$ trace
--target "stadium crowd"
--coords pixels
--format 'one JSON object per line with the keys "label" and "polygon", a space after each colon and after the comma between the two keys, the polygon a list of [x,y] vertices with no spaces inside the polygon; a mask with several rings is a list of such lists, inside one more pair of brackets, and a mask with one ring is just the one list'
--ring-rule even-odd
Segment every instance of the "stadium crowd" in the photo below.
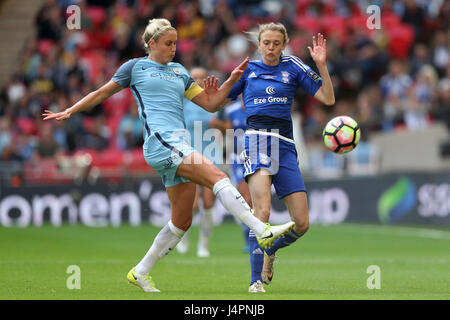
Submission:
{"label": "stadium crowd", "polygon": [[[256,30],[258,23],[278,21],[286,26],[291,38],[286,53],[298,56],[308,65],[316,69],[307,49],[312,35],[321,32],[327,37],[328,65],[335,91],[336,103],[334,108],[327,108],[298,90],[292,111],[300,113],[304,139],[307,145],[320,140],[323,127],[332,116],[344,114],[354,117],[362,128],[364,141],[374,132],[424,128],[438,121],[449,121],[450,105],[450,2],[438,0],[355,1],[333,0],[263,0],[194,0],[47,0],[35,19],[36,31],[24,45],[23,52],[18,58],[17,70],[8,83],[0,89],[0,161],[29,164],[44,159],[54,159],[75,154],[80,150],[95,150],[113,159],[120,159],[127,150],[139,154],[142,143],[142,126],[138,117],[136,105],[129,90],[123,90],[89,112],[74,115],[66,122],[43,122],[41,115],[44,109],[59,111],[70,106],[86,94],[109,80],[120,64],[129,59],[145,55],[140,37],[149,19],[155,17],[166,17],[178,30],[177,54],[174,60],[189,68],[201,65],[222,80],[246,55],[255,60],[258,56],[253,36],[248,31]],[[381,8],[381,29],[367,29],[367,7],[374,4]],[[65,9],[72,4],[79,5],[81,14],[81,28],[70,30],[66,24],[69,15]]]}

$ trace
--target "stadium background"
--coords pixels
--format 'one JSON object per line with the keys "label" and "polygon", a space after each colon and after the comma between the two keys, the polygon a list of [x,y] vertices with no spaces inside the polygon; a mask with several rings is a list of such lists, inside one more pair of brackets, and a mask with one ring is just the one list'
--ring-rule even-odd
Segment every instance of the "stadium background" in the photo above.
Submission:
{"label": "stadium background", "polygon": [[[311,229],[299,244],[280,253],[276,279],[263,299],[449,299],[450,149],[450,81],[449,20],[450,2],[438,0],[357,1],[183,0],[85,0],[0,0],[0,283],[0,299],[262,299],[248,294],[248,256],[241,252],[243,242],[240,230],[234,223],[221,223],[232,218],[217,202],[213,235],[211,242],[212,259],[199,260],[193,250],[184,257],[173,251],[154,270],[154,278],[163,292],[157,298],[123,286],[126,272],[142,255],[159,229],[169,218],[170,210],[159,176],[145,163],[140,149],[141,131],[135,104],[127,88],[90,111],[76,115],[66,122],[43,122],[40,115],[44,109],[62,110],[108,80],[123,61],[144,55],[139,37],[151,17],[167,17],[178,30],[179,41],[175,60],[189,67],[201,65],[222,80],[246,56],[257,58],[256,46],[243,31],[253,30],[260,22],[281,21],[288,29],[291,41],[286,51],[298,56],[315,70],[306,48],[315,32],[323,32],[328,40],[328,65],[336,95],[336,105],[328,109],[298,90],[292,111],[301,167],[309,193]],[[326,121],[342,113],[354,117],[362,127],[362,140],[355,150],[343,157],[324,150],[321,133]],[[373,264],[382,267],[382,290],[368,290],[366,269]],[[68,290],[66,268],[74,264],[82,268],[81,290]],[[381,29],[369,30],[366,26],[368,5],[378,5],[381,9]],[[273,197],[271,221],[277,223],[289,219],[284,204]],[[69,30],[67,7],[74,4],[80,7],[81,29]],[[194,221],[192,244],[197,234]]]}
{"label": "stadium background", "polygon": [[[202,66],[222,80],[246,56],[258,58],[255,44],[245,31],[255,30],[259,22],[280,21],[287,27],[291,40],[285,52],[298,56],[315,70],[306,48],[315,32],[323,32],[328,40],[328,65],[336,95],[336,105],[328,109],[299,89],[292,109],[300,166],[309,188],[312,222],[336,223],[348,220],[387,223],[411,223],[448,225],[450,220],[450,140],[448,130],[450,123],[450,102],[449,3],[444,1],[319,1],[308,0],[288,1],[212,1],[85,0],[7,1],[0,1],[1,29],[0,159],[1,187],[0,224],[25,226],[41,219],[77,221],[103,210],[115,212],[125,220],[151,222],[158,225],[168,218],[169,211],[159,178],[143,159],[141,150],[142,130],[135,102],[127,88],[90,111],[75,115],[65,122],[43,122],[41,116],[43,109],[62,110],[110,79],[119,65],[128,59],[144,55],[140,37],[150,17],[166,17],[178,29],[179,41],[175,59],[187,67]],[[345,156],[335,155],[324,148],[320,135],[326,122],[334,116],[343,114],[353,116],[362,128],[362,140],[356,150]],[[369,4],[380,7],[381,28],[371,30],[367,26]],[[67,21],[74,13],[66,8],[74,3],[80,7],[80,29],[69,30]],[[273,222],[287,219],[287,212],[275,197]],[[217,203],[216,223],[223,220],[223,208]],[[128,191],[131,195],[111,199],[111,193],[122,195]],[[99,225],[115,223],[108,221],[100,218]],[[140,220],[129,219],[141,212]],[[92,203],[103,203],[102,210]]]}

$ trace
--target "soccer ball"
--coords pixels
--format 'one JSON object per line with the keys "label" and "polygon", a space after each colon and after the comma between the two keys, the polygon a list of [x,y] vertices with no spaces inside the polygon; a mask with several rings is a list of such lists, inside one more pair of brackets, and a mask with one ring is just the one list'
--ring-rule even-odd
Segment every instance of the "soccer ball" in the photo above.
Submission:
{"label": "soccer ball", "polygon": [[360,129],[356,121],[350,117],[346,116],[338,116],[329,121],[325,127],[323,131],[324,142],[327,148],[333,152],[340,154],[348,153],[354,149],[357,145],[360,139]]}

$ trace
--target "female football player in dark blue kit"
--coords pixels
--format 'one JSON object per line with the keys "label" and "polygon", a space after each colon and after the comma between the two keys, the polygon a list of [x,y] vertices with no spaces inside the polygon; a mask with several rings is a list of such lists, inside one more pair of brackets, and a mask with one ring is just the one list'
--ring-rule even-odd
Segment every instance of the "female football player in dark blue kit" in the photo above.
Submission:
{"label": "female football player in dark blue kit", "polygon": [[270,215],[271,197],[270,187],[273,183],[278,197],[284,201],[295,226],[288,234],[260,248],[252,231],[249,237],[250,246],[251,278],[249,292],[265,292],[263,283],[270,284],[273,274],[273,264],[277,250],[293,243],[309,229],[309,221],[306,189],[299,169],[297,153],[293,138],[292,121],[290,113],[293,97],[299,87],[324,104],[332,106],[335,101],[333,88],[326,64],[326,41],[321,33],[312,37],[313,46],[308,48],[320,74],[314,72],[297,57],[282,54],[289,40],[285,27],[277,22],[260,25],[258,36],[258,47],[263,58],[258,61],[250,61],[247,68],[239,81],[234,86],[228,97],[234,99],[242,92],[247,116],[247,127],[244,144],[244,151],[241,155],[245,168],[245,176],[249,186],[255,216],[267,223]]}

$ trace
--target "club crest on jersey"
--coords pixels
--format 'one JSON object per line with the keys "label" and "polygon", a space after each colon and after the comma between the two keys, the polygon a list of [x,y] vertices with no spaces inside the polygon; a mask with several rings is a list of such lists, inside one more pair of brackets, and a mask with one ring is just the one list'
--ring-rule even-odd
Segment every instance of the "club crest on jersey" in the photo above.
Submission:
{"label": "club crest on jersey", "polygon": [[178,68],[173,68],[173,72],[177,74],[181,74],[181,70]]}
{"label": "club crest on jersey", "polygon": [[274,94],[275,92],[275,90],[273,86],[268,86],[267,88],[266,86],[265,92],[268,94]]}
{"label": "club crest on jersey", "polygon": [[282,79],[283,82],[285,83],[289,83],[289,72],[285,71],[281,71]]}

